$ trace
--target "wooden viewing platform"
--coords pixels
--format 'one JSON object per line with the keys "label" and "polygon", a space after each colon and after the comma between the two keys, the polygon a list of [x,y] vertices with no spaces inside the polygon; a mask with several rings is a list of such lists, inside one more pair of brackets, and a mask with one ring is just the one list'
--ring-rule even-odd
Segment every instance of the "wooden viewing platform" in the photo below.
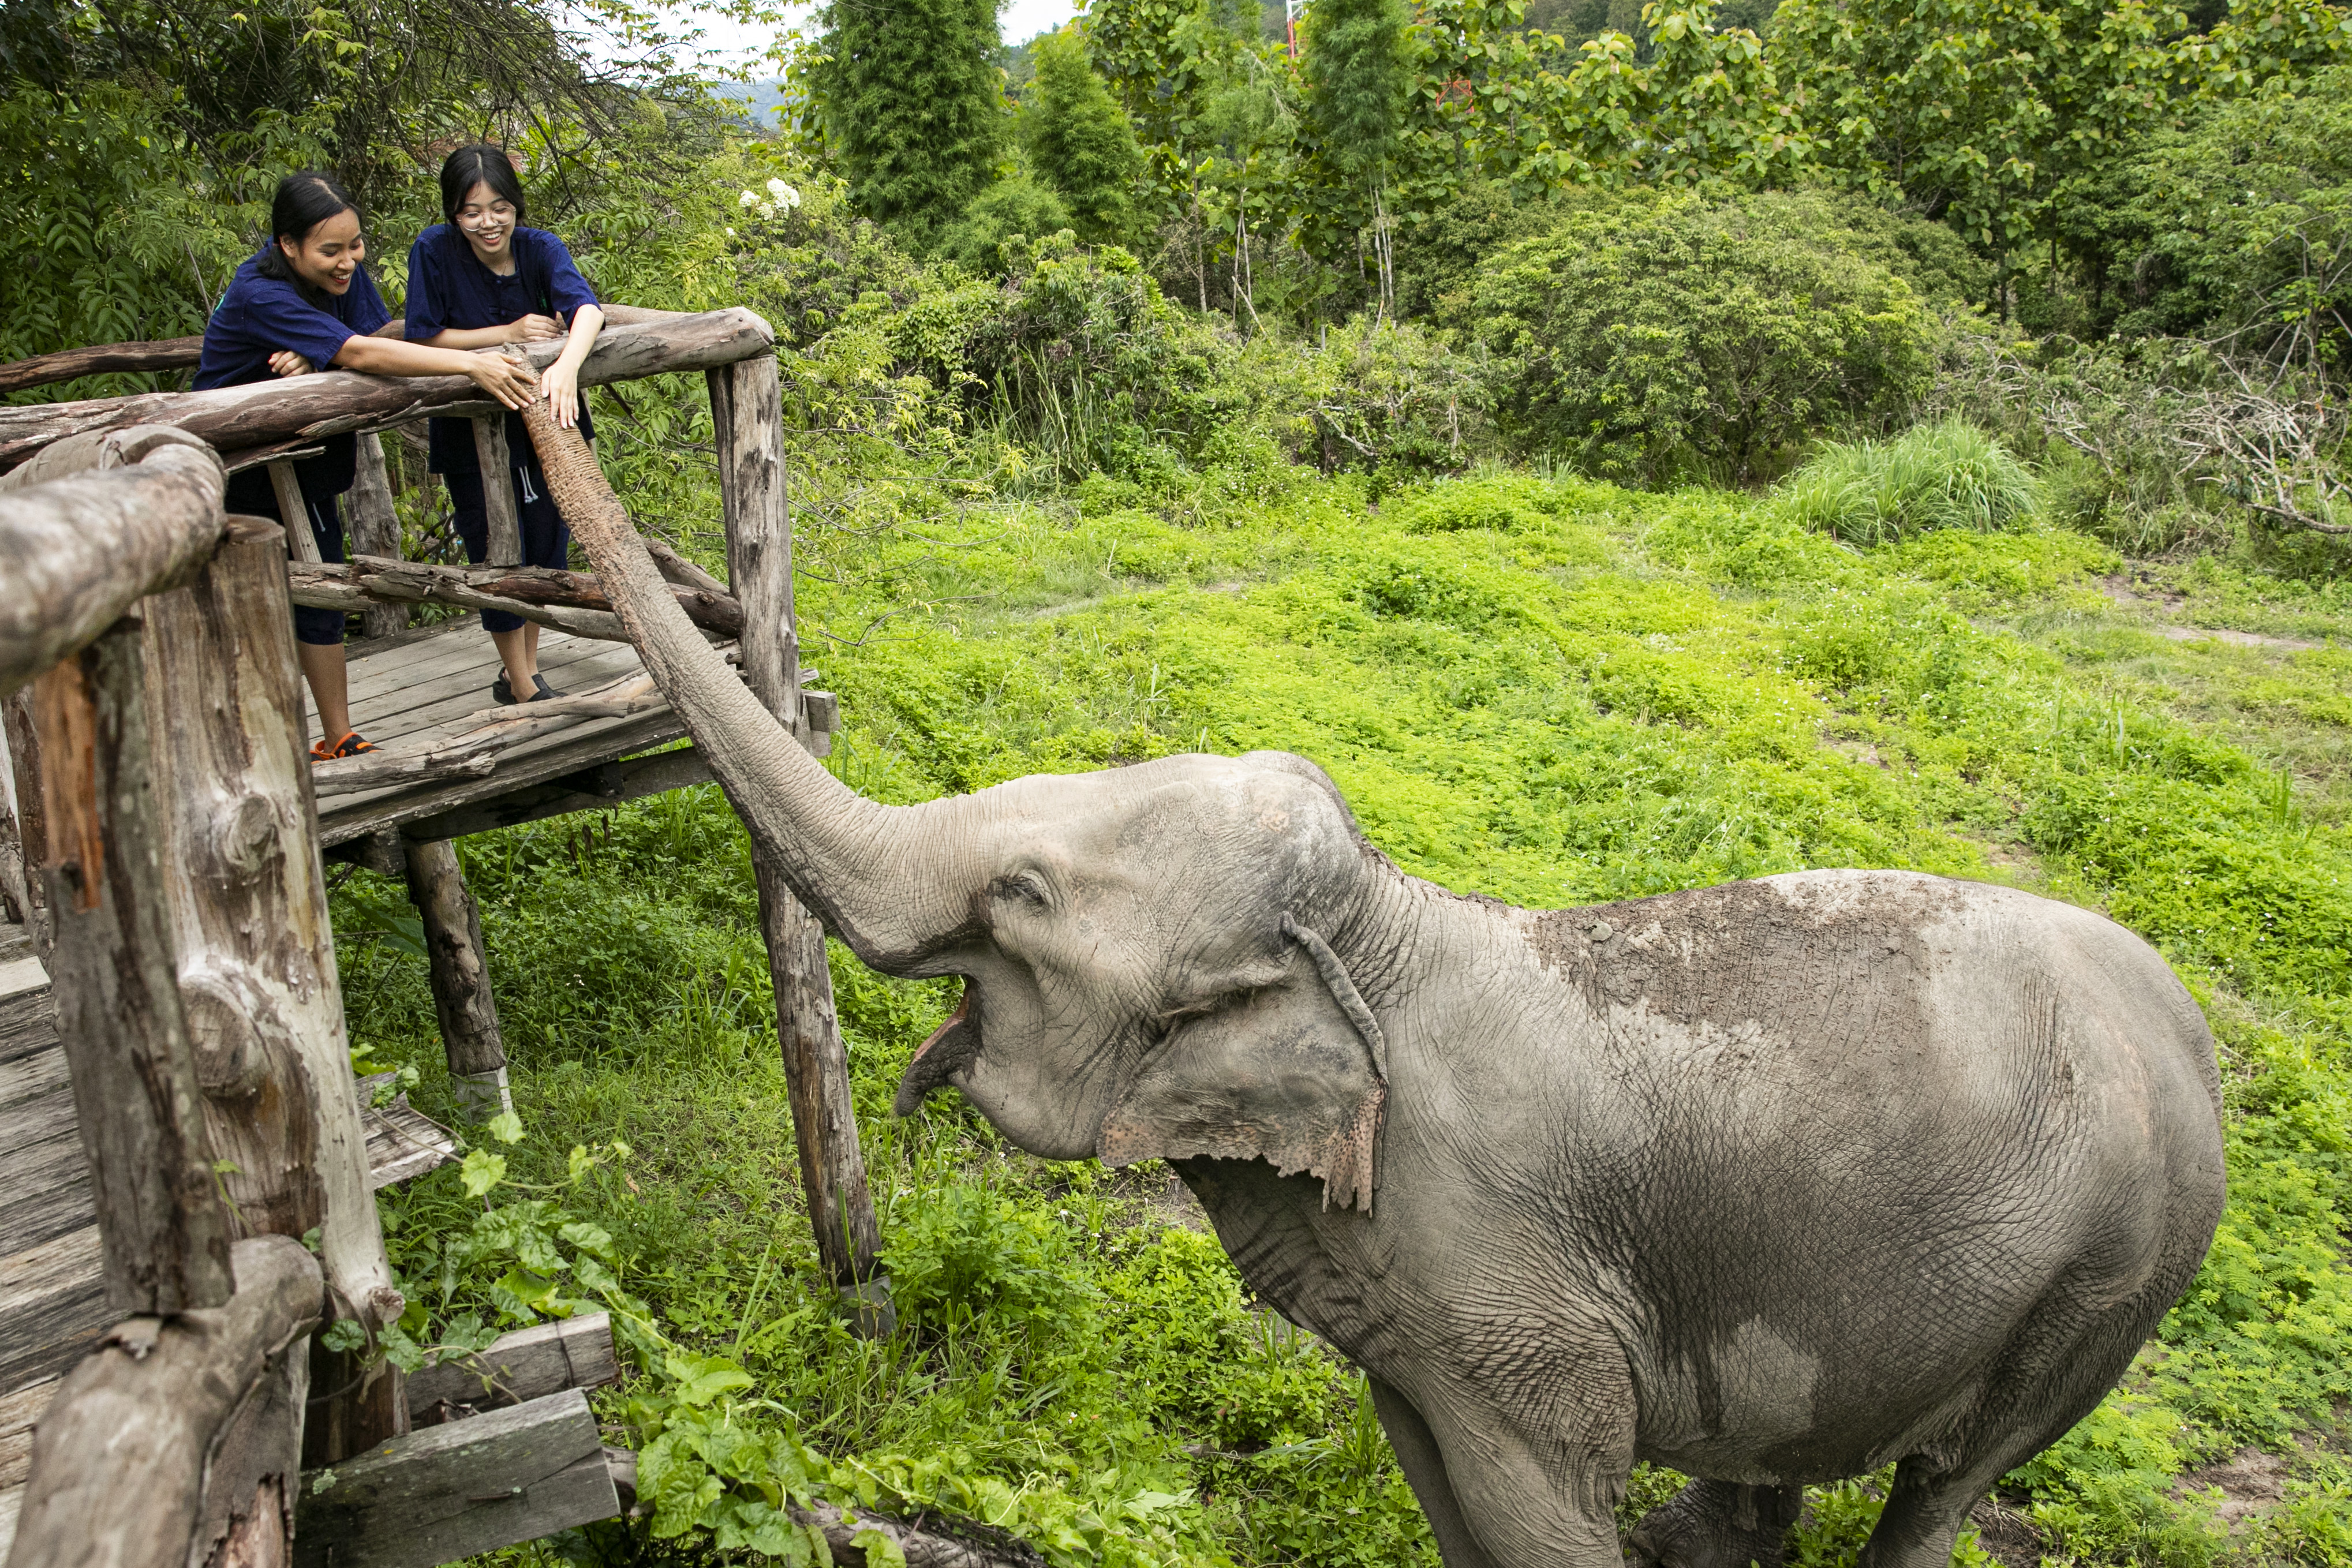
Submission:
{"label": "wooden viewing platform", "polygon": [[[404,877],[419,915],[458,1115],[480,1122],[511,1103],[480,924],[452,839],[707,780],[593,574],[521,568],[510,493],[492,484],[488,566],[404,562],[378,432],[434,415],[471,417],[487,471],[505,471],[504,419],[461,377],[401,381],[330,371],[254,386],[0,408],[0,1553],[10,1565],[335,1563],[339,1568],[421,1568],[615,1514],[635,1459],[604,1447],[582,1389],[619,1374],[602,1322],[520,1330],[458,1377],[406,1379],[376,1352],[325,1349],[313,1332],[341,1321],[374,1335],[401,1312],[371,1194],[451,1158],[452,1135],[352,1070],[328,916],[324,855]],[[646,541],[680,606],[801,744],[823,756],[838,714],[829,695],[803,690],[793,626],[779,377],[768,324],[743,309],[683,316],[614,308],[580,383],[701,371],[710,392],[730,570],[722,580]],[[761,909],[817,1250],[858,1333],[887,1333],[893,1322],[854,1122],[834,1009],[823,933],[755,849]],[[360,438],[360,477],[345,509],[352,563],[318,563],[308,525],[223,515],[226,473],[265,465],[290,500],[290,460],[346,432]],[[353,722],[380,751],[311,766],[289,615],[295,602],[364,612],[369,637],[346,648]],[[562,698],[501,708],[489,696],[500,664],[472,614],[410,628],[416,603],[509,610],[541,624],[541,664]],[[0,387],[19,389],[100,367],[178,363],[188,345],[111,345],[0,368]],[[838,1518],[824,1526],[840,1562],[865,1560]]]}

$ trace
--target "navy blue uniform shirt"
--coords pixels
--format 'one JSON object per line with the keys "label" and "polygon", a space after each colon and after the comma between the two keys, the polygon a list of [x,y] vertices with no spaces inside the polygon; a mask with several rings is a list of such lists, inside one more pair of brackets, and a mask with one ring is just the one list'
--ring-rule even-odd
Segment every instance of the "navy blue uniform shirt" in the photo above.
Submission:
{"label": "navy blue uniform shirt", "polygon": [[[516,265],[514,275],[501,277],[482,264],[463,235],[449,224],[426,228],[412,247],[404,329],[409,340],[428,341],[446,329],[477,329],[505,325],[532,313],[556,318],[568,329],[578,308],[599,303],[562,241],[549,231],[518,226],[509,242]],[[469,420],[436,419],[430,422],[428,466],[435,473],[471,473],[479,468]],[[520,413],[508,413],[509,452],[518,463],[528,459],[533,449]],[[583,439],[593,439],[583,395],[578,425]]]}
{"label": "navy blue uniform shirt", "polygon": [[[274,380],[268,360],[275,351],[290,350],[308,360],[314,371],[325,371],[351,337],[370,335],[390,319],[388,310],[363,265],[354,273],[348,290],[340,297],[260,274],[260,254],[241,265],[206,326],[194,386],[198,391]],[[318,502],[349,490],[355,474],[355,437],[345,434],[326,438],[322,455],[294,465],[306,498]]]}

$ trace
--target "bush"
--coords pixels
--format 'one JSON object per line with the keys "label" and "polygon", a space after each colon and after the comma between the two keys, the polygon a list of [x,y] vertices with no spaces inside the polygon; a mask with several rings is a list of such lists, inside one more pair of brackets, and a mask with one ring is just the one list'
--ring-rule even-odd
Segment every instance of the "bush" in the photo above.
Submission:
{"label": "bush", "polygon": [[938,254],[981,276],[1004,276],[1017,262],[1007,247],[1017,248],[1025,241],[1049,237],[1073,226],[1072,215],[1058,194],[1024,174],[998,181],[978,194],[958,220],[942,230],[936,247]]}
{"label": "bush", "polygon": [[1575,202],[1549,233],[1510,246],[1481,265],[1465,294],[1447,302],[1447,322],[1499,356],[1497,419],[1506,436],[1524,450],[1549,453],[1602,476],[1654,484],[1691,476],[1748,481],[1782,471],[1807,436],[1886,429],[1928,383],[1939,329],[1918,292],[1882,258],[1885,244],[1844,221],[1844,204],[1822,196],[1761,195],[1714,202],[1695,195],[1631,193]]}
{"label": "bush", "polygon": [[2029,469],[1996,440],[1965,422],[1948,420],[1915,428],[1892,440],[1829,444],[1791,478],[1785,492],[1788,504],[1800,523],[1856,545],[1875,545],[1933,530],[1957,528],[1990,533],[2013,526],[2030,517],[2039,505],[2040,486]]}

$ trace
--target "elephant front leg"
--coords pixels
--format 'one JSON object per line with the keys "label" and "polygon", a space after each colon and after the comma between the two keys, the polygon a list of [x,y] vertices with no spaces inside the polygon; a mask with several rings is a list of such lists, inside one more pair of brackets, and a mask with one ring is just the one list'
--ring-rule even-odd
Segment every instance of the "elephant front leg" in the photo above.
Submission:
{"label": "elephant front leg", "polygon": [[1373,1377],[1374,1403],[1402,1467],[1432,1526],[1445,1568],[1623,1568],[1613,1512],[1632,1467],[1634,1407],[1632,1390],[1611,1343],[1606,1371],[1580,1357],[1570,1389],[1528,1367],[1527,1409],[1496,1409],[1479,1383],[1437,1371],[1418,1380],[1412,1394]]}

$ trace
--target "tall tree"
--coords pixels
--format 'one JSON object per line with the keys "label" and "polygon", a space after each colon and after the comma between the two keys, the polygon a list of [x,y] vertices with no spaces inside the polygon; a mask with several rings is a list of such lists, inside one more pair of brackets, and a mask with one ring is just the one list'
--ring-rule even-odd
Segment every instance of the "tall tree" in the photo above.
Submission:
{"label": "tall tree", "polygon": [[1404,0],[1317,0],[1307,16],[1302,46],[1308,119],[1321,146],[1321,157],[1351,192],[1360,194],[1367,207],[1372,248],[1380,273],[1380,298],[1383,312],[1393,310],[1393,282],[1386,185],[1400,143],[1412,68],[1407,34],[1412,19]]}
{"label": "tall tree", "polygon": [[1032,167],[1063,197],[1080,238],[1091,244],[1131,244],[1137,214],[1135,197],[1144,162],[1131,121],[1091,66],[1085,42],[1073,26],[1039,40],[1034,50],[1035,85],[1024,115],[1024,131]]}
{"label": "tall tree", "polygon": [[995,61],[1001,45],[993,0],[833,0],[824,13],[824,60],[810,73],[820,122],[849,182],[853,200],[863,213],[921,246],[956,219],[992,179],[1005,125],[1002,69]]}

